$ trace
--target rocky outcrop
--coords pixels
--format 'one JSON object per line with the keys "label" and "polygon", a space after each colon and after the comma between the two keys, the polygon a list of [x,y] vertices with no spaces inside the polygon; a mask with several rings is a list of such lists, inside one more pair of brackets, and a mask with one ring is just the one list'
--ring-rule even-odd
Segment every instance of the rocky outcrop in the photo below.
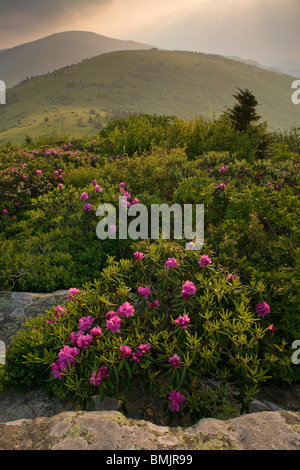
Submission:
{"label": "rocky outcrop", "polygon": [[300,450],[300,412],[264,412],[245,415],[231,420],[203,419],[194,426],[189,428],[158,426],[148,421],[127,419],[120,413],[116,411],[107,411],[85,412],[65,412],[49,418],[45,417],[40,417],[33,420],[24,420],[12,421],[0,424],[0,450],[106,450],[113,451],[166,450],[170,451],[191,450]]}

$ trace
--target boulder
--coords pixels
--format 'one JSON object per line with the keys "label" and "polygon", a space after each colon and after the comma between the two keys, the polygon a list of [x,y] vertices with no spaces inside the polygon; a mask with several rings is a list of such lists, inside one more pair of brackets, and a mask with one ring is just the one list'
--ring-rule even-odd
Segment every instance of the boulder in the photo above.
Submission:
{"label": "boulder", "polygon": [[166,450],[170,451],[203,450],[300,450],[300,412],[281,411],[253,413],[225,421],[214,419],[203,419],[193,426],[188,428],[178,427],[158,426],[150,422],[126,418],[119,411],[98,411],[92,412],[74,411],[61,413],[51,417],[41,417],[31,420],[21,419],[0,424],[0,450],[91,450],[114,451],[140,451],[144,450],[161,451]]}

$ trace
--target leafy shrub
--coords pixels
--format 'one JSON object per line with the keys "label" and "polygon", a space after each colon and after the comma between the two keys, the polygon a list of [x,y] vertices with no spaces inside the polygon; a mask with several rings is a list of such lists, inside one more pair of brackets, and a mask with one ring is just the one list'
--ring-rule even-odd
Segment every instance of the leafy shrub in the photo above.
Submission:
{"label": "leafy shrub", "polygon": [[[243,284],[238,276],[232,276],[206,254],[185,250],[179,243],[160,240],[154,243],[142,242],[135,246],[136,252],[131,259],[116,261],[112,259],[97,280],[82,287],[69,289],[70,301],[48,311],[46,315],[30,320],[15,337],[7,354],[5,372],[6,384],[29,388],[41,384],[63,399],[73,399],[84,405],[96,394],[118,398],[125,403],[131,391],[132,380],[138,378],[151,392],[155,389],[163,402],[166,415],[171,419],[174,415],[189,414],[192,422],[217,410],[229,411],[228,395],[232,394],[243,411],[247,411],[249,404],[259,389],[259,384],[269,381],[290,382],[293,374],[290,362],[290,352],[285,343],[277,340],[269,320],[269,307],[264,303],[265,287],[262,282]],[[258,304],[266,310],[261,315]]]}

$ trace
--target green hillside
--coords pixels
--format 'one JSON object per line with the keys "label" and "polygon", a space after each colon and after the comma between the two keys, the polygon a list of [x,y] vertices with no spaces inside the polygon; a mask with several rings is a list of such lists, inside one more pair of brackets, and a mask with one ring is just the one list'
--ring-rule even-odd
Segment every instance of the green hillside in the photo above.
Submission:
{"label": "green hillside", "polygon": [[260,104],[258,111],[271,130],[288,130],[293,126],[300,126],[300,108],[291,102],[293,78],[219,56],[189,52],[147,50],[145,51],[124,51],[108,53],[27,81],[7,91],[7,104],[0,107],[0,142],[22,143],[27,135],[33,138],[42,135],[64,134],[76,137],[95,135],[107,122],[111,117],[135,113],[143,113],[163,115],[174,115],[187,119],[198,114],[206,118],[220,115],[227,106],[232,106],[237,88],[247,88],[253,92]]}

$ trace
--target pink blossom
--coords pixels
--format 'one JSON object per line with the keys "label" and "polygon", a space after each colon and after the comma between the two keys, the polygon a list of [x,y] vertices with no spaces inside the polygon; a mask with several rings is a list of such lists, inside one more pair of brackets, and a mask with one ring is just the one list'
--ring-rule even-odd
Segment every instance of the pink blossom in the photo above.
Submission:
{"label": "pink blossom", "polygon": [[4,215],[8,214],[8,210],[7,209],[3,209],[2,212]]}
{"label": "pink blossom", "polygon": [[113,332],[120,332],[121,319],[119,316],[115,315],[106,321],[106,325],[107,329],[109,329]]}
{"label": "pink blossom", "polygon": [[258,303],[256,307],[256,311],[258,315],[258,317],[264,318],[266,315],[270,313],[270,308],[268,304],[264,301],[263,303]]}
{"label": "pink blossom", "polygon": [[87,200],[89,196],[88,197],[88,193],[84,192],[83,192],[80,197],[82,200]]}
{"label": "pink blossom", "polygon": [[87,316],[89,317],[81,317],[79,321],[78,328],[80,330],[84,332],[85,331],[88,329],[90,329],[92,324],[94,321],[93,317],[91,316]]}
{"label": "pink blossom", "polygon": [[79,334],[79,335],[77,339],[77,343],[78,347],[82,349],[86,349],[90,344],[93,338],[92,337],[90,334],[82,335],[84,334]]}
{"label": "pink blossom", "polygon": [[109,376],[108,372],[108,368],[106,366],[102,366],[98,371],[99,372],[95,372],[95,371],[91,373],[90,382],[92,385],[96,386],[100,385],[100,384],[103,379],[104,378]]}
{"label": "pink blossom", "polygon": [[122,345],[120,347],[120,352],[119,357],[123,358],[127,358],[131,355],[132,351],[132,350],[130,346]]}
{"label": "pink blossom", "polygon": [[134,206],[134,204],[138,204],[139,203],[139,199],[137,198],[135,198],[131,200],[131,202]]}
{"label": "pink blossom", "polygon": [[151,349],[151,347],[149,343],[145,344],[140,344],[138,347],[138,349],[142,352],[140,353],[144,354]]}
{"label": "pink blossom", "polygon": [[128,317],[133,315],[135,311],[134,307],[128,302],[124,302],[118,309],[118,314],[121,318],[123,316]]}
{"label": "pink blossom", "polygon": [[183,403],[185,400],[185,396],[179,392],[178,392],[175,390],[173,390],[173,391],[169,393],[169,397],[168,398],[171,403],[170,403],[169,407],[170,411],[179,411],[179,405]]}
{"label": "pink blossom", "polygon": [[219,189],[223,190],[224,189],[225,191],[226,187],[226,184],[222,183],[218,186],[219,188]]}
{"label": "pink blossom", "polygon": [[80,289],[74,288],[70,288],[68,291],[68,300],[72,300],[71,301],[75,300],[74,297],[74,296],[79,294],[80,293]]}
{"label": "pink blossom", "polygon": [[42,170],[37,170],[36,173],[38,175],[42,173]]}
{"label": "pink blossom", "polygon": [[199,263],[200,265],[200,267],[206,267],[204,266],[208,265],[212,263],[212,261],[210,257],[206,255],[202,255],[202,256]]}
{"label": "pink blossom", "polygon": [[94,327],[94,328],[90,330],[90,334],[95,337],[100,337],[102,334],[102,329],[99,327]]}
{"label": "pink blossom", "polygon": [[183,316],[179,316],[175,321],[175,323],[179,324],[184,329],[188,328],[187,327],[187,325],[190,321],[190,319],[188,315],[186,314]]}
{"label": "pink blossom", "polygon": [[146,299],[151,295],[151,290],[147,286],[145,287],[140,286],[138,289],[138,293]]}
{"label": "pink blossom", "polygon": [[111,311],[109,311],[106,315],[106,319],[110,320],[112,317],[117,316],[118,316],[117,312]]}
{"label": "pink blossom", "polygon": [[98,184],[94,186],[94,190],[97,192],[102,192],[103,190]]}
{"label": "pink blossom", "polygon": [[196,288],[193,282],[189,281],[187,281],[183,284],[182,291],[182,295],[184,299],[188,298],[191,295],[196,293]]}
{"label": "pink blossom", "polygon": [[169,358],[168,362],[171,364],[174,369],[180,368],[179,367],[181,364],[180,360],[180,356],[179,356],[176,354],[173,355],[173,356]]}
{"label": "pink blossom", "polygon": [[135,252],[134,255],[135,260],[142,260],[144,256],[144,253],[140,252]]}
{"label": "pink blossom", "polygon": [[276,331],[278,329],[273,325],[274,324],[270,325],[268,329],[272,331]]}
{"label": "pink blossom", "polygon": [[89,203],[85,203],[83,209],[84,211],[88,211],[92,210],[92,205]]}
{"label": "pink blossom", "polygon": [[153,308],[158,308],[160,304],[159,305],[159,300],[157,299],[156,298],[154,302],[150,302],[148,303],[148,307]]}
{"label": "pink blossom", "polygon": [[126,185],[126,183],[122,182],[120,184],[121,189],[122,187],[123,189]]}
{"label": "pink blossom", "polygon": [[178,266],[178,262],[174,257],[172,258],[168,258],[168,259],[165,263],[165,267],[168,268],[172,267],[176,267]]}
{"label": "pink blossom", "polygon": [[219,169],[219,173],[226,173],[227,170],[225,165],[224,165]]}
{"label": "pink blossom", "polygon": [[230,273],[227,278],[227,282],[228,282],[232,283],[233,281],[233,279],[238,279],[239,276],[238,275],[234,275],[234,276]]}

